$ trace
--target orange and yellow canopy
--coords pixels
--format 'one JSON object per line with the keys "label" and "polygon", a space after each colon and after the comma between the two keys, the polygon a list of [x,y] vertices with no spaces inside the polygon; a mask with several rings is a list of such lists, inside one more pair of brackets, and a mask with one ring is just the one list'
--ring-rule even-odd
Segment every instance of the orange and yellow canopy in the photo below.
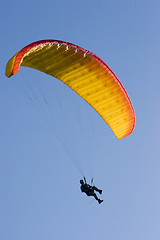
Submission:
{"label": "orange and yellow canopy", "polygon": [[24,66],[36,69],[57,78],[67,85],[83,98],[86,102],[92,106],[110,127],[119,140],[120,139],[128,135],[133,131],[135,123],[135,116],[133,107],[125,89],[124,88],[121,83],[111,69],[96,55],[76,45],[70,43],[57,40],[43,40],[41,41],[35,42],[28,45],[22,49],[9,60],[6,67],[6,76],[10,77],[19,71],[19,66]]}

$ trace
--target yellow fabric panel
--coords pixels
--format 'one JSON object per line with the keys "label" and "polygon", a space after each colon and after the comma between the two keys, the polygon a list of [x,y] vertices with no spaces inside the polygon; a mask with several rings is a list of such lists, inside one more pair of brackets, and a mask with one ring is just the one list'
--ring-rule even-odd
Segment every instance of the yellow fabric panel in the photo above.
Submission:
{"label": "yellow fabric panel", "polygon": [[12,73],[13,67],[15,60],[15,59],[17,55],[16,53],[12,58],[8,61],[5,73],[7,77],[11,77],[10,76]]}
{"label": "yellow fabric panel", "polygon": [[[133,109],[131,109],[131,104],[126,97],[124,91],[122,91],[121,87],[113,73],[109,69],[105,68],[103,64],[90,54],[86,54],[82,51],[78,51],[74,48],[62,45],[50,44],[42,44],[33,48],[28,52],[24,56],[21,65],[39,70],[59,79],[66,84],[76,92],[96,110],[107,123],[111,128],[115,134],[119,139],[128,135],[133,129],[134,124]],[[8,76],[11,70],[7,70]]]}

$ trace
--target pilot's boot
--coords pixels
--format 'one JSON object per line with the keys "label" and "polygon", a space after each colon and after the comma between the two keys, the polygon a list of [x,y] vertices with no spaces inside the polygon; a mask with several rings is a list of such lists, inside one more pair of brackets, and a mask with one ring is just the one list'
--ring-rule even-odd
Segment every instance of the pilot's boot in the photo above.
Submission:
{"label": "pilot's boot", "polygon": [[101,204],[103,201],[104,200],[98,199],[99,204]]}
{"label": "pilot's boot", "polygon": [[102,190],[97,191],[101,194],[102,194]]}

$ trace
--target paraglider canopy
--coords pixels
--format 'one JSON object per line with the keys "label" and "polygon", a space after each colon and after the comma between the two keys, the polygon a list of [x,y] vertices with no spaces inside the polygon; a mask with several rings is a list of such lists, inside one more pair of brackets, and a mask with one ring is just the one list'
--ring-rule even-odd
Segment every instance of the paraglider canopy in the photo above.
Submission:
{"label": "paraglider canopy", "polygon": [[133,107],[126,91],[120,81],[109,67],[97,56],[91,52],[71,43],[57,40],[42,40],[30,44],[23,48],[10,59],[6,67],[6,76],[10,77],[19,71],[19,67],[22,66],[33,68],[57,78],[67,85],[77,93],[99,113],[99,114],[110,127],[118,139],[125,137],[133,131],[135,123],[135,116]]}

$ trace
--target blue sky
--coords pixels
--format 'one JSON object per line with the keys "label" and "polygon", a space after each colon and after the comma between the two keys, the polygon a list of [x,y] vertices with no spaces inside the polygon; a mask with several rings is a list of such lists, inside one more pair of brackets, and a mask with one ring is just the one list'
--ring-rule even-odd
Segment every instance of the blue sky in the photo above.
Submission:
{"label": "blue sky", "polygon": [[[0,71],[1,80],[0,85],[0,110],[1,114],[0,125],[0,187],[1,191],[0,218],[0,239],[6,240],[61,239],[124,240],[160,240],[160,192],[159,129],[160,115],[159,106],[160,98],[159,93],[160,85],[159,78],[160,34],[159,30],[160,16],[160,1],[117,1],[98,0],[66,1],[33,1],[7,0],[0,3],[1,42],[0,47],[1,58]],[[132,101],[136,115],[136,125],[132,134],[124,139],[118,140],[106,124],[97,113],[80,98],[58,80],[37,71],[21,67],[19,73],[9,79],[5,76],[5,67],[8,60],[19,50],[29,43],[42,39],[56,39],[71,42],[93,52],[106,62],[115,73],[126,89]],[[103,204],[99,205],[80,192],[79,180],[82,176],[78,168],[84,173],[89,181],[92,174],[96,185],[103,189]],[[48,99],[48,108],[43,99]]]}

